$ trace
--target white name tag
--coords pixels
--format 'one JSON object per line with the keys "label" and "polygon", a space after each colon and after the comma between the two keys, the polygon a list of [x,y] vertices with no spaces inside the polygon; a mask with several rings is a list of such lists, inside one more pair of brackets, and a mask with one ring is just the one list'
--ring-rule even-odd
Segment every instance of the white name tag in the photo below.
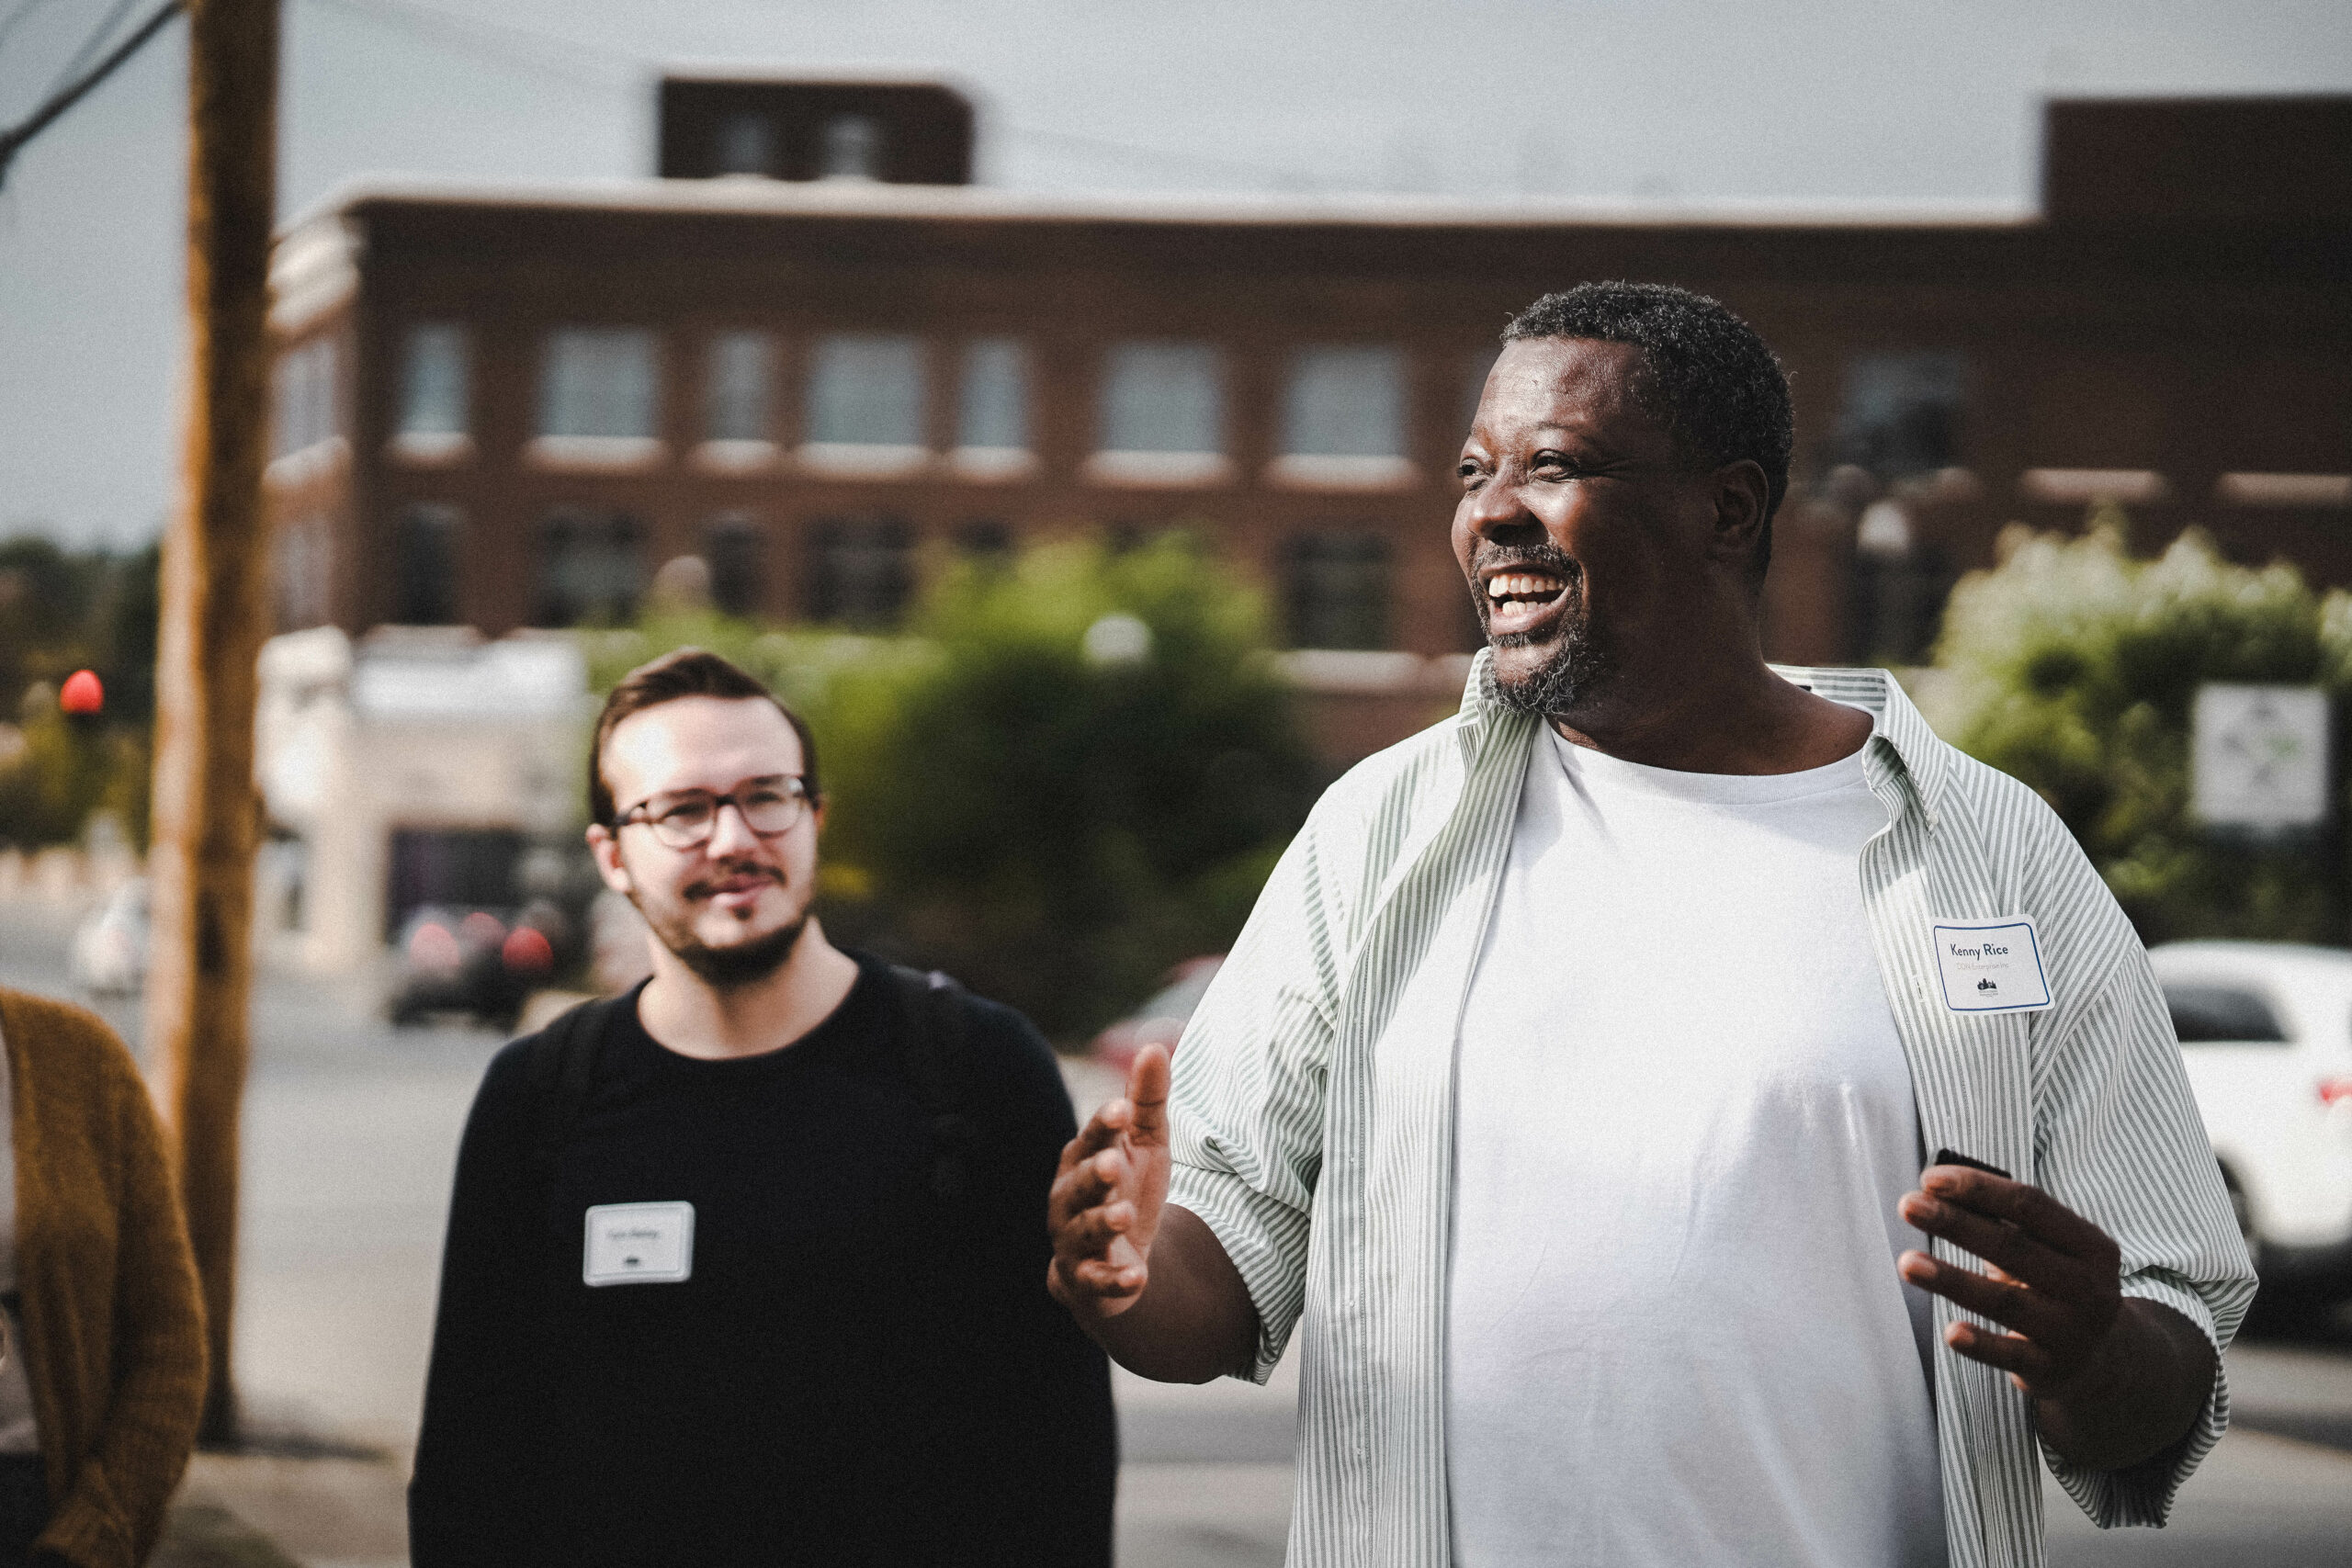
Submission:
{"label": "white name tag", "polygon": [[674,1282],[687,1280],[692,1270],[694,1211],[692,1203],[681,1201],[599,1205],[586,1209],[583,1280],[589,1287],[638,1282]]}
{"label": "white name tag", "polygon": [[1997,922],[1933,924],[1931,931],[1947,1007],[1956,1012],[1991,1012],[2045,1009],[2052,1005],[2033,920],[2028,916]]}

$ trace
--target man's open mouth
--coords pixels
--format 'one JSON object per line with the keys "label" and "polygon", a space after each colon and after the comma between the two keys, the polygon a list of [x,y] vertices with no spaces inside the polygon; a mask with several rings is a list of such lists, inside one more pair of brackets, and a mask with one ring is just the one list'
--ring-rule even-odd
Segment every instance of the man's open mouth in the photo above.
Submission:
{"label": "man's open mouth", "polygon": [[1490,607],[1546,605],[1557,600],[1567,586],[1562,578],[1547,570],[1518,569],[1495,572],[1485,580],[1484,588]]}
{"label": "man's open mouth", "polygon": [[1487,633],[1498,648],[1513,646],[1524,640],[1547,638],[1550,626],[1563,615],[1576,582],[1577,570],[1572,564],[1557,566],[1523,561],[1483,569],[1478,579]]}

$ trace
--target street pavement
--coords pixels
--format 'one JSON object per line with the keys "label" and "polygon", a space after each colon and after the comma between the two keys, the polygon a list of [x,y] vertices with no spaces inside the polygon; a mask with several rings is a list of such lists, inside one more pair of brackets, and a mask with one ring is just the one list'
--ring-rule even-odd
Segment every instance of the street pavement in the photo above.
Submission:
{"label": "street pavement", "polygon": [[[376,1017],[368,988],[272,974],[258,987],[245,1117],[236,1377],[249,1427],[260,1439],[250,1452],[198,1456],[164,1553],[164,1568],[292,1562],[314,1568],[388,1568],[405,1560],[400,1498],[429,1340],[441,1227],[458,1138],[474,1087],[500,1037],[459,1027],[394,1031]],[[2240,1423],[2184,1490],[2169,1529],[2096,1532],[2054,1486],[2048,1492],[2052,1568],[2130,1564],[2312,1568],[2352,1562],[2352,1320],[2342,1318],[2235,1347],[2229,1357]],[[1281,1562],[1289,1512],[1295,1360],[1262,1390],[1231,1380],[1193,1389],[1116,1376],[1124,1451],[1119,1558],[1123,1568],[1270,1568]],[[70,918],[27,904],[0,907],[0,984],[67,996],[63,953]],[[1116,1087],[1080,1064],[1070,1074],[1082,1111]],[[135,1041],[138,1005],[110,1002],[100,1009]]]}

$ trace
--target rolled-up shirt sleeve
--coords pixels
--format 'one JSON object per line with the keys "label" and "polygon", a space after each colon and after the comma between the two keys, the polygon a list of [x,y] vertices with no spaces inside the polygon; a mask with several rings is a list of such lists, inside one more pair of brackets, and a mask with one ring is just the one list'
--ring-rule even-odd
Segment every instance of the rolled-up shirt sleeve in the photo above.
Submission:
{"label": "rolled-up shirt sleeve", "polygon": [[2195,1325],[2215,1348],[2217,1368],[2204,1405],[2185,1438],[2154,1460],[2122,1471],[2094,1471],[2071,1464],[2043,1445],[2053,1475],[2099,1527],[2164,1524],[2176,1492],[2222,1435],[2228,1422],[2228,1389],[2220,1359],[2252,1302],[2256,1281],[2186,1075],[2168,1012],[2143,950],[2128,939],[2104,985],[2046,1054],[2038,1053],[2040,1184],[2107,1231],[2120,1246],[2122,1294],[2167,1305]]}
{"label": "rolled-up shirt sleeve", "polygon": [[1279,862],[1240,936],[1182,1036],[1175,1059],[1171,1101],[1172,1201],[1206,1223],[1241,1274],[1258,1314],[1261,1334],[1250,1378],[1261,1383],[1271,1375],[1304,1309],[1311,1210],[1322,1163],[1326,1090],[1339,983],[1337,902],[1324,885],[1317,844],[1332,814],[1320,808]]}

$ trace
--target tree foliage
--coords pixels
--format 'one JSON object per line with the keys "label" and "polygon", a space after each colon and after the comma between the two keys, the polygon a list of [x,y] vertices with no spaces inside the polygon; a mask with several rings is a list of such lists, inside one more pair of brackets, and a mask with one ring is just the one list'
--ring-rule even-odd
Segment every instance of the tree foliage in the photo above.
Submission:
{"label": "tree foliage", "polygon": [[881,638],[762,629],[709,616],[672,616],[590,639],[600,685],[662,649],[692,641],[739,660],[794,702],[815,728],[828,797],[823,908],[830,931],[914,962],[936,965],[1027,1012],[1057,1038],[1079,1037],[1140,998],[1174,961],[1228,945],[1321,782],[1286,684],[1269,663],[1263,603],[1182,537],[1116,555],[1073,546],[1032,550],[1006,567],[965,566],[947,574],[919,609],[905,637]]}
{"label": "tree foliage", "polygon": [[[139,843],[146,834],[158,609],[157,551],[153,547],[127,555],[65,551],[46,538],[29,536],[0,542],[0,716],[16,721],[0,729],[0,840],[24,848],[66,842],[79,837],[93,811],[109,811]],[[70,719],[58,711],[55,694],[68,674],[86,667],[99,673],[107,695],[103,716]]]}
{"label": "tree foliage", "polygon": [[2344,941],[2344,852],[2340,832],[2314,840],[2265,842],[2214,834],[2190,814],[2190,716],[2198,687],[2207,682],[2322,684],[2341,705],[2352,687],[2352,598],[2314,592],[2290,565],[2252,569],[2225,562],[2201,531],[2188,530],[2155,561],[2135,561],[2125,553],[2121,515],[2110,512],[2076,539],[2013,530],[2003,538],[1998,567],[1966,577],[1952,592],[1937,659],[1948,687],[1937,705],[1944,730],[1965,750],[2036,787],[2065,820],[2147,941],[2226,936],[2336,942]]}

